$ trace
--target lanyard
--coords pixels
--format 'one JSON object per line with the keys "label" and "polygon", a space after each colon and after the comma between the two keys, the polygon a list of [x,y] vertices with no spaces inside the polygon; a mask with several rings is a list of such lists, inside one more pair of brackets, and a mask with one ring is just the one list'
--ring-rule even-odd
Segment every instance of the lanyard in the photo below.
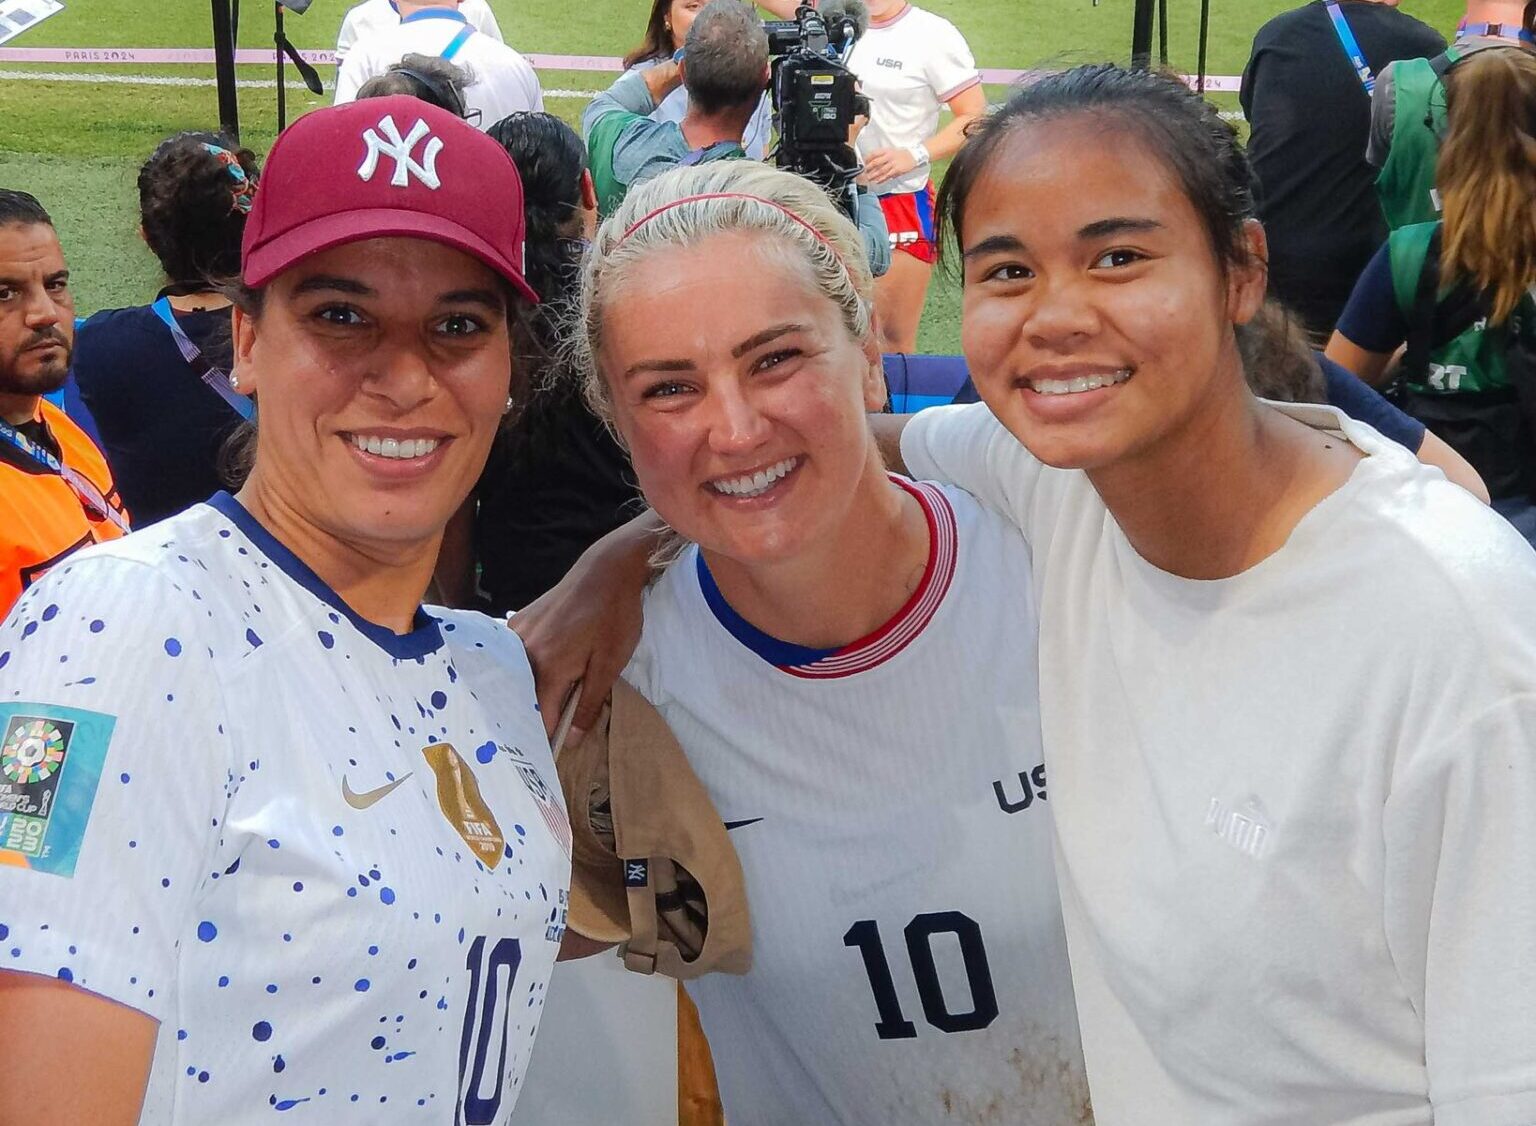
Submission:
{"label": "lanyard", "polygon": [[255,411],[249,399],[239,395],[230,387],[227,374],[215,367],[208,361],[175,318],[167,298],[161,295],[150,308],[167,327],[181,355],[205,383],[213,390],[244,420],[249,420]]}
{"label": "lanyard", "polygon": [[1373,91],[1376,79],[1374,73],[1364,57],[1358,42],[1341,9],[1337,0],[1328,0],[1326,7],[1339,42],[1356,73],[1364,89],[1368,94]]}
{"label": "lanyard", "polygon": [[430,19],[448,19],[465,24],[469,22],[462,12],[456,9],[438,8],[427,8],[418,10],[400,20],[402,24],[417,22]]}
{"label": "lanyard", "polygon": [[474,29],[466,25],[453,37],[440,53],[440,57],[446,61],[451,61],[465,43],[474,33]]}
{"label": "lanyard", "polygon": [[1464,21],[1458,25],[1457,39],[1469,37],[1486,37],[1511,39],[1536,47],[1536,35],[1514,24],[1490,23],[1486,22],[1470,23]]}
{"label": "lanyard", "polygon": [[460,11],[453,9],[421,9],[401,19],[402,25],[428,19],[449,19],[466,25],[447,43],[438,56],[447,61],[451,61],[465,43],[474,33],[474,28],[468,24],[468,20]]}
{"label": "lanyard", "polygon": [[0,418],[0,440],[9,444],[49,471],[59,476],[69,485],[83,505],[98,518],[108,520],[125,533],[130,530],[126,517],[109,503],[98,487],[80,472],[66,465],[45,448],[37,444]]}

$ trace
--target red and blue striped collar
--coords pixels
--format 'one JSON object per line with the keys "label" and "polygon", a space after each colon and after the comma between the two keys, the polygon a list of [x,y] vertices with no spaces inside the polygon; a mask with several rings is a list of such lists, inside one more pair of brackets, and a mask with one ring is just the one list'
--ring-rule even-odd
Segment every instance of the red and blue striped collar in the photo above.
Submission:
{"label": "red and blue striped collar", "polygon": [[896,656],[920,634],[939,608],[950,586],[956,569],[958,539],[954,512],[946,497],[937,487],[892,476],[891,480],[914,496],[922,508],[929,530],[930,550],[924,573],[909,599],[891,619],[871,633],[849,644],[833,649],[815,649],[777,639],[748,622],[728,604],[709,570],[701,552],[696,552],[696,570],[702,596],[719,623],[735,638],[754,653],[787,674],[804,679],[829,679],[845,677],[868,671]]}

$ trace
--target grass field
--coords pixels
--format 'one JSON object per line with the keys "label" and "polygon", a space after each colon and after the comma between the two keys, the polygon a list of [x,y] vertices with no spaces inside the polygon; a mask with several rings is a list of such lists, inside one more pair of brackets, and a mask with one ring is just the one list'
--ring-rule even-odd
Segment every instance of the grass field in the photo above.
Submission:
{"label": "grass field", "polygon": [[[72,265],[81,312],[145,301],[158,288],[157,265],[136,238],[136,167],[161,138],[182,130],[211,128],[218,123],[211,67],[0,64],[0,185],[33,191],[54,214]],[[1010,68],[1126,58],[1133,0],[923,0],[924,6],[951,19],[965,33],[982,67]],[[209,47],[212,20],[206,0],[147,5],[141,0],[65,0],[67,9],[7,44],[13,47]],[[537,4],[529,0],[490,0],[508,42],[529,53],[620,55],[639,39],[649,0],[607,0]],[[1255,29],[1295,0],[1213,0],[1207,72],[1240,74]],[[940,276],[931,293],[919,346],[930,352],[958,349],[958,305],[956,289]],[[286,19],[287,35],[301,48],[330,48],[347,5],[340,0],[316,0],[308,14]],[[574,122],[588,93],[603,88],[613,74],[547,70],[541,76],[545,89],[574,92],[546,99],[549,109]],[[262,153],[276,132],[275,87],[241,90],[242,141]],[[1196,0],[1169,0],[1169,64],[1184,71],[1194,70],[1199,13]],[[274,27],[271,5],[247,0],[239,33],[242,47],[270,46]],[[1460,0],[1405,0],[1405,10],[1447,32],[1460,14]],[[300,89],[289,89],[289,117],[329,101]],[[242,67],[241,79],[271,82],[272,67]],[[160,85],[123,79],[200,80],[208,85]],[[120,81],[80,81],[81,75],[104,75]],[[1225,108],[1236,108],[1235,96],[1216,96]],[[988,87],[993,101],[1005,96],[1005,88]],[[69,79],[36,77],[40,73],[70,75]],[[328,87],[332,68],[320,68]]]}

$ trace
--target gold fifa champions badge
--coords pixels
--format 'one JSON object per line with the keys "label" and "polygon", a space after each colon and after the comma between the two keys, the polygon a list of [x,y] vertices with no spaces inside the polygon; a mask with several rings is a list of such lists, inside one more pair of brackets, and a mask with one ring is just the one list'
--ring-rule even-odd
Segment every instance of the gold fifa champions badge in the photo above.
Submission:
{"label": "gold fifa champions badge", "polygon": [[451,744],[438,743],[425,746],[421,751],[437,780],[437,797],[443,814],[481,862],[494,869],[504,855],[505,839],[495,818],[481,795],[475,775]]}

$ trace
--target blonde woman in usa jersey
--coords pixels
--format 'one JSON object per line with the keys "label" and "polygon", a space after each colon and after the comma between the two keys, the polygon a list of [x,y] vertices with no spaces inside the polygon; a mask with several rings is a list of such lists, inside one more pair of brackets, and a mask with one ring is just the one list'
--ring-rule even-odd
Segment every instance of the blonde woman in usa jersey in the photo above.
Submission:
{"label": "blonde woman in usa jersey", "polygon": [[723,1104],[733,1126],[826,1123],[866,1126],[984,1120],[1046,1126],[1091,1121],[1052,862],[1047,775],[1038,740],[1034,608],[1027,584],[1028,552],[1016,530],[962,492],[887,474],[864,416],[883,396],[880,356],[871,327],[870,278],[856,231],[815,186],[786,173],[742,163],[676,171],[637,190],[598,233],[582,297],[593,397],[629,447],[640,485],[657,513],[690,542],[647,595],[643,639],[625,676],[662,711],[722,815],[744,869],[753,933],[753,968],[743,976],[712,974],[688,983],[714,1058]]}
{"label": "blonde woman in usa jersey", "polygon": [[[82,552],[27,592],[0,630],[0,1034],[66,1062],[0,1087],[0,1122],[184,1125],[264,1123],[507,1123],[522,1080],[563,927],[571,839],[521,645],[500,625],[474,614],[421,607],[444,525],[473,485],[509,399],[511,316],[532,295],[521,273],[521,182],[502,148],[454,115],[398,96],[308,114],[278,138],[246,229],[234,327],[235,389],[259,402],[254,462],[244,487],[95,552]],[[511,202],[507,211],[485,215],[484,191]]]}

